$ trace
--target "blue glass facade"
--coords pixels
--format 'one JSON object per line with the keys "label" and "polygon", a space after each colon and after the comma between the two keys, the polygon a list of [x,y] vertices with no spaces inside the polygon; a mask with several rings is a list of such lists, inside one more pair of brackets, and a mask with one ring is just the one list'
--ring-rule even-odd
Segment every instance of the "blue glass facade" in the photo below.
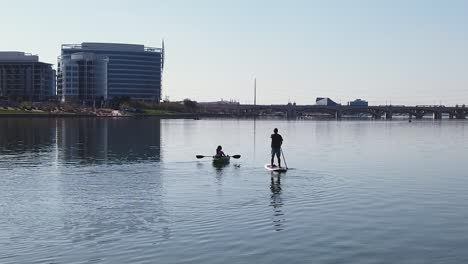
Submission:
{"label": "blue glass facade", "polygon": [[92,103],[107,101],[107,69],[108,59],[105,57],[97,55],[93,53],[78,52],[76,53],[66,54],[59,57],[57,80],[57,94],[61,101],[71,101],[87,103]]}
{"label": "blue glass facade", "polygon": [[164,52],[163,48],[149,48],[142,45],[103,43],[84,43],[76,45],[62,45],[62,56],[80,52],[92,53],[100,56],[104,56],[108,58],[107,73],[107,98],[111,99],[118,96],[128,96],[134,100],[155,101],[159,102],[161,97],[162,77],[164,58]]}

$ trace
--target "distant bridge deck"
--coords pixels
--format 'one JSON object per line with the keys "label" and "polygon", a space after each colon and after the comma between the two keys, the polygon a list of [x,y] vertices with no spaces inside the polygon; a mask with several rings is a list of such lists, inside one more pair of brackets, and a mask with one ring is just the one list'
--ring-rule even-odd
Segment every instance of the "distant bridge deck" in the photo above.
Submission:
{"label": "distant bridge deck", "polygon": [[360,114],[369,115],[377,119],[385,118],[390,119],[395,115],[405,115],[411,118],[421,119],[425,116],[431,116],[435,119],[441,119],[445,115],[452,119],[465,119],[468,114],[468,107],[462,106],[456,107],[434,106],[413,106],[391,105],[367,106],[359,106],[337,105],[333,106],[317,105],[296,105],[292,104],[282,105],[256,105],[234,104],[220,104],[216,105],[204,105],[205,108],[214,111],[236,114],[246,114],[257,115],[280,112],[290,117],[303,116],[309,114],[320,114],[329,115],[336,118],[340,118],[347,115],[353,115]]}

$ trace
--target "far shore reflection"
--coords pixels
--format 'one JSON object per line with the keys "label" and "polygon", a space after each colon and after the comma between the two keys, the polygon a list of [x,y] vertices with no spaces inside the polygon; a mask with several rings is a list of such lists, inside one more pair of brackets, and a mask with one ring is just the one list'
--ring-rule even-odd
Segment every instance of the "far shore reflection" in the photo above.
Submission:
{"label": "far shore reflection", "polygon": [[0,119],[0,152],[12,155],[23,155],[27,153],[31,153],[56,151],[57,161],[66,162],[91,163],[107,163],[132,162],[148,160],[160,161],[160,120],[155,118],[142,120],[136,119],[117,119],[75,118],[40,119],[12,118]]}

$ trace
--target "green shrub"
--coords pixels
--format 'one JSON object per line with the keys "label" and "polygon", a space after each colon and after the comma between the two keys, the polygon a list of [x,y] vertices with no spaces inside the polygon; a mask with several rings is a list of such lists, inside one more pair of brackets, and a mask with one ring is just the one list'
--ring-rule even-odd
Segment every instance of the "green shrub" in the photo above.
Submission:
{"label": "green shrub", "polygon": [[24,101],[20,103],[19,107],[24,110],[32,110],[32,103],[28,101]]}

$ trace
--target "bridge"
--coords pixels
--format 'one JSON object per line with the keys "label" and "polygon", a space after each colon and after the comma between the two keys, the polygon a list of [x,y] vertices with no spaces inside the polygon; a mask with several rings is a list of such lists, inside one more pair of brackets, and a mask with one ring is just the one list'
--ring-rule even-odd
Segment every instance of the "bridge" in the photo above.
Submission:
{"label": "bridge", "polygon": [[224,104],[205,106],[206,110],[221,112],[227,114],[251,116],[279,113],[291,118],[312,115],[321,115],[339,119],[345,116],[357,116],[361,115],[370,116],[375,119],[391,119],[395,116],[406,116],[409,118],[421,119],[426,116],[430,116],[434,119],[441,119],[445,116],[451,119],[465,119],[468,114],[468,107],[462,106],[449,107],[441,106],[413,106],[391,105],[369,106],[356,106],[338,105],[334,106],[316,105],[298,105],[290,103],[286,105],[255,105],[233,104]]}

